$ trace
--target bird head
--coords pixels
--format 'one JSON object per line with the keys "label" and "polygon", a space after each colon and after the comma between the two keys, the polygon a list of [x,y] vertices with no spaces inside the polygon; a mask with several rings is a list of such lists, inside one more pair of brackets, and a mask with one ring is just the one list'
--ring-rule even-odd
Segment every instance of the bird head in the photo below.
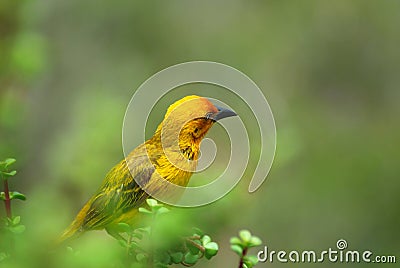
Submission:
{"label": "bird head", "polygon": [[215,122],[226,117],[236,116],[236,113],[228,109],[222,108],[215,105],[207,98],[191,95],[192,96],[187,96],[175,102],[168,108],[163,121],[158,127],[156,132],[161,134],[164,146],[167,145],[179,144],[180,149],[183,150],[189,146],[192,147],[198,147],[201,141]]}

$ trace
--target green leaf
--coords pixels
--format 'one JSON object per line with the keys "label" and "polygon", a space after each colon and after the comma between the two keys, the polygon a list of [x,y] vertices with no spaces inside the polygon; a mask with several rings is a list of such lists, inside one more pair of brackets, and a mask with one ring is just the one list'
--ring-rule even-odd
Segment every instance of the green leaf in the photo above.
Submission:
{"label": "green leaf", "polygon": [[138,232],[137,233],[136,229],[132,235],[132,237],[136,238],[140,240],[143,238],[143,234]]}
{"label": "green leaf", "polygon": [[250,232],[247,230],[241,230],[239,233],[239,235],[243,242],[247,243],[246,244],[250,242],[251,237],[252,237]]}
{"label": "green leaf", "polygon": [[201,237],[205,234],[204,233],[201,229],[194,227],[192,228],[194,232],[194,235],[197,235]]}
{"label": "green leaf", "polygon": [[25,201],[26,200],[26,196],[23,194],[16,191],[11,192],[9,193],[10,199],[17,199]]}
{"label": "green leaf", "polygon": [[242,256],[243,252],[243,248],[239,245],[231,245],[231,250],[238,254],[240,256]]}
{"label": "green leaf", "polygon": [[173,263],[177,264],[182,262],[183,258],[184,257],[182,252],[174,252],[176,253],[171,253],[170,255]]}
{"label": "green leaf", "polygon": [[139,210],[139,212],[146,214],[151,214],[153,213],[149,210],[145,208],[141,207],[137,210]]}
{"label": "green leaf", "polygon": [[203,246],[204,246],[209,243],[211,242],[211,238],[207,235],[204,235],[201,239]]}
{"label": "green leaf", "polygon": [[12,233],[17,234],[19,234],[25,231],[25,226],[23,225],[19,225],[15,226],[9,227],[9,229]]}
{"label": "green leaf", "polygon": [[244,258],[243,256],[243,261],[246,266],[250,268],[255,266],[258,262],[258,260],[256,256],[245,256]]}
{"label": "green leaf", "polygon": [[216,255],[209,254],[206,250],[204,254],[204,255],[207,260],[209,260],[214,256]]}
{"label": "green leaf", "polygon": [[249,242],[249,247],[253,247],[261,245],[262,243],[261,239],[255,236],[252,236]]}
{"label": "green leaf", "polygon": [[206,256],[208,260],[209,259],[214,256],[218,253],[218,244],[214,242],[210,242],[205,245],[206,252]]}
{"label": "green leaf", "polygon": [[117,228],[123,232],[129,233],[131,232],[131,228],[129,224],[121,222],[117,224]]}
{"label": "green leaf", "polygon": [[245,259],[246,263],[248,263],[252,265],[253,266],[254,266],[258,263],[258,259],[257,257],[253,255],[248,255],[250,256],[246,256]]}
{"label": "green leaf", "polygon": [[169,254],[165,252],[158,252],[156,256],[156,260],[163,264],[169,264],[171,262],[171,258]]}
{"label": "green leaf", "polygon": [[198,255],[194,255],[189,252],[185,255],[184,261],[186,264],[193,265],[198,261],[199,257]]}
{"label": "green leaf", "polygon": [[16,159],[12,158],[9,158],[1,162],[1,166],[2,165],[6,168],[10,166],[11,165],[16,162]]}
{"label": "green leaf", "polygon": [[135,230],[134,232],[139,234],[143,233],[148,234],[150,234],[151,230],[151,227],[149,226],[147,227],[143,227],[135,229]]}
{"label": "green leaf", "polygon": [[12,220],[12,224],[14,225],[18,225],[20,222],[21,217],[19,216],[15,216]]}
{"label": "green leaf", "polygon": [[125,241],[127,240],[122,239],[118,239],[118,243],[124,248],[129,248],[129,246],[127,242]]}
{"label": "green leaf", "polygon": [[67,252],[73,255],[73,256],[77,256],[81,253],[80,252],[79,250],[75,250],[71,247],[69,246],[67,247],[66,248]]}
{"label": "green leaf", "polygon": [[242,245],[242,241],[237,237],[232,237],[230,240],[230,244],[233,245]]}
{"label": "green leaf", "polygon": [[4,177],[11,177],[16,175],[17,171],[15,170],[8,172],[1,171],[1,173],[2,173]]}
{"label": "green leaf", "polygon": [[151,200],[150,198],[146,200],[147,204],[151,207],[153,207],[157,205],[158,203],[156,200],[152,199]]}
{"label": "green leaf", "polygon": [[171,211],[167,208],[165,207],[161,207],[156,210],[156,211],[158,215],[163,214],[170,212]]}
{"label": "green leaf", "polygon": [[[200,250],[199,248],[195,246],[190,243],[187,243],[187,246],[189,250],[192,254],[198,254]],[[194,242],[199,245],[201,245],[199,240],[191,240]]]}
{"label": "green leaf", "polygon": [[5,193],[4,192],[0,192],[0,200],[3,200],[4,202],[5,198]]}

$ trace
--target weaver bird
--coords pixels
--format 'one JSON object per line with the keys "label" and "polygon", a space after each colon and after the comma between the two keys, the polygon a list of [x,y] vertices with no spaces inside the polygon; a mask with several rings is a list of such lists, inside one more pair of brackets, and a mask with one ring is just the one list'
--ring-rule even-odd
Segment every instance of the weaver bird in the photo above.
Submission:
{"label": "weaver bird", "polygon": [[236,115],[233,111],[215,106],[207,98],[196,96],[187,96],[173,103],[168,109],[163,120],[157,128],[153,136],[133,150],[127,157],[112,168],[108,173],[97,191],[82,208],[74,220],[61,236],[60,242],[89,230],[98,230],[105,229],[110,235],[118,237],[115,227],[118,223],[123,222],[131,224],[135,222],[135,218],[138,213],[138,209],[145,201],[149,197],[149,193],[165,195],[172,195],[176,194],[162,181],[181,186],[186,186],[196,168],[200,150],[200,143],[213,124],[220,119]]}

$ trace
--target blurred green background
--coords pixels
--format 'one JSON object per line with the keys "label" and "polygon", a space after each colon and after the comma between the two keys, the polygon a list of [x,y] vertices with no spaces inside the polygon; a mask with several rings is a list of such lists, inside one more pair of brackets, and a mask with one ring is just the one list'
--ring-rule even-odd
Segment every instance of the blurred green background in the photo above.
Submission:
{"label": "blurred green background", "polygon": [[[80,259],[73,263],[65,255],[49,258],[43,252],[69,223],[83,204],[94,192],[109,169],[123,157],[121,142],[121,127],[126,106],[137,87],[153,74],[171,65],[192,60],[209,60],[228,64],[242,71],[255,81],[265,94],[274,113],[277,129],[277,148],[275,161],[267,180],[254,195],[247,192],[251,171],[226,198],[204,207],[181,210],[220,244],[221,252],[210,262],[202,262],[197,267],[237,267],[237,257],[229,249],[229,237],[246,227],[260,237],[269,248],[276,250],[322,250],[335,247],[337,239],[346,238],[350,249],[369,250],[378,255],[400,255],[400,183],[399,179],[400,95],[400,1],[394,1],[170,1],[13,1],[1,0],[0,5],[0,158],[13,157],[17,159],[18,176],[11,183],[13,188],[26,194],[28,199],[25,203],[17,201],[13,203],[14,214],[20,215],[27,229],[20,239],[24,241],[18,265],[27,260],[31,266],[40,266],[45,261],[51,267],[113,267],[122,248],[104,233],[98,232],[87,233],[76,245],[81,251]],[[259,264],[259,267],[285,267],[294,265],[275,263]],[[324,267],[355,265],[325,262]],[[317,264],[297,264],[298,267],[321,266]],[[0,217],[4,217],[4,210],[0,207]],[[385,264],[381,267],[392,267],[396,265]]]}

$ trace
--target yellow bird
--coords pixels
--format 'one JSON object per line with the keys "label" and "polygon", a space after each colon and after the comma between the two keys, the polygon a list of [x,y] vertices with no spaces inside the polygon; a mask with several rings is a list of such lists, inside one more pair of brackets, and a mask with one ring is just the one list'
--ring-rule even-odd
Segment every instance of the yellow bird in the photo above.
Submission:
{"label": "yellow bird", "polygon": [[152,137],[132,151],[127,157],[112,168],[108,173],[97,191],[82,208],[74,220],[61,236],[60,242],[89,230],[99,230],[104,229],[113,236],[117,235],[114,228],[117,223],[123,222],[131,224],[135,222],[135,217],[139,208],[152,193],[164,195],[174,195],[173,190],[161,183],[163,179],[175,185],[186,186],[196,168],[199,155],[200,143],[214,122],[224,118],[237,115],[233,111],[216,106],[206,98],[192,95],[184,97],[171,105],[168,109],[163,120]]}

